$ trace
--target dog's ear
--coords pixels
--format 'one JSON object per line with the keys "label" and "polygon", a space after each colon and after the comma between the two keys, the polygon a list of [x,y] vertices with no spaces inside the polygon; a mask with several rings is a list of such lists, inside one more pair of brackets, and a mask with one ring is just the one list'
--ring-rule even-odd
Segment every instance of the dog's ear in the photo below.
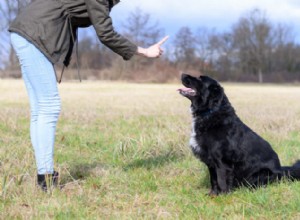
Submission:
{"label": "dog's ear", "polygon": [[221,104],[224,96],[224,92],[222,87],[218,85],[212,85],[208,87],[209,92],[209,96],[208,98],[209,100],[208,104],[209,109],[211,109],[218,108]]}

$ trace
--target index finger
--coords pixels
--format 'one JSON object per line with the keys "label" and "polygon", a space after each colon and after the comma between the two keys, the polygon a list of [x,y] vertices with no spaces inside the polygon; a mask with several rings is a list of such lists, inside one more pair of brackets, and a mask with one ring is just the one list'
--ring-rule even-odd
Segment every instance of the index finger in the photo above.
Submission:
{"label": "index finger", "polygon": [[159,46],[160,46],[168,40],[169,36],[165,36],[162,40],[157,43]]}

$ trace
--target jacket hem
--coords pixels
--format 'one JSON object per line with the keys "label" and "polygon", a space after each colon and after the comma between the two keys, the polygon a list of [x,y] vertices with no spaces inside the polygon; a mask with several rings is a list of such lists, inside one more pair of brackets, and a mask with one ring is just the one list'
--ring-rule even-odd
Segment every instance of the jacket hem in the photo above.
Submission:
{"label": "jacket hem", "polygon": [[24,38],[34,45],[37,49],[41,51],[53,65],[57,63],[59,60],[60,59],[55,59],[51,57],[47,51],[40,47],[38,43],[35,42],[33,38],[32,38],[24,32],[18,29],[13,28],[9,28],[8,30],[9,32],[13,32],[20,35],[20,36]]}

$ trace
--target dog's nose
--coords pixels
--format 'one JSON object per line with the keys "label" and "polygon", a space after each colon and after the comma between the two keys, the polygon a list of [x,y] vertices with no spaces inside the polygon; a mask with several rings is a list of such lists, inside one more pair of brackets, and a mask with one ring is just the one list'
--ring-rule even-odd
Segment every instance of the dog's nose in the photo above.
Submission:
{"label": "dog's nose", "polygon": [[188,77],[188,74],[182,73],[181,76],[181,80],[182,80],[187,77]]}

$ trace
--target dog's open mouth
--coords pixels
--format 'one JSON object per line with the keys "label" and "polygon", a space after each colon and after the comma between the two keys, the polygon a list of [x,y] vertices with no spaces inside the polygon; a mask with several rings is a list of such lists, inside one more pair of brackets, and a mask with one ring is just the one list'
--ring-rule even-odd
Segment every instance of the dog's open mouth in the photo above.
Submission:
{"label": "dog's open mouth", "polygon": [[178,89],[179,93],[184,96],[195,96],[196,95],[196,91],[191,88],[182,88]]}

